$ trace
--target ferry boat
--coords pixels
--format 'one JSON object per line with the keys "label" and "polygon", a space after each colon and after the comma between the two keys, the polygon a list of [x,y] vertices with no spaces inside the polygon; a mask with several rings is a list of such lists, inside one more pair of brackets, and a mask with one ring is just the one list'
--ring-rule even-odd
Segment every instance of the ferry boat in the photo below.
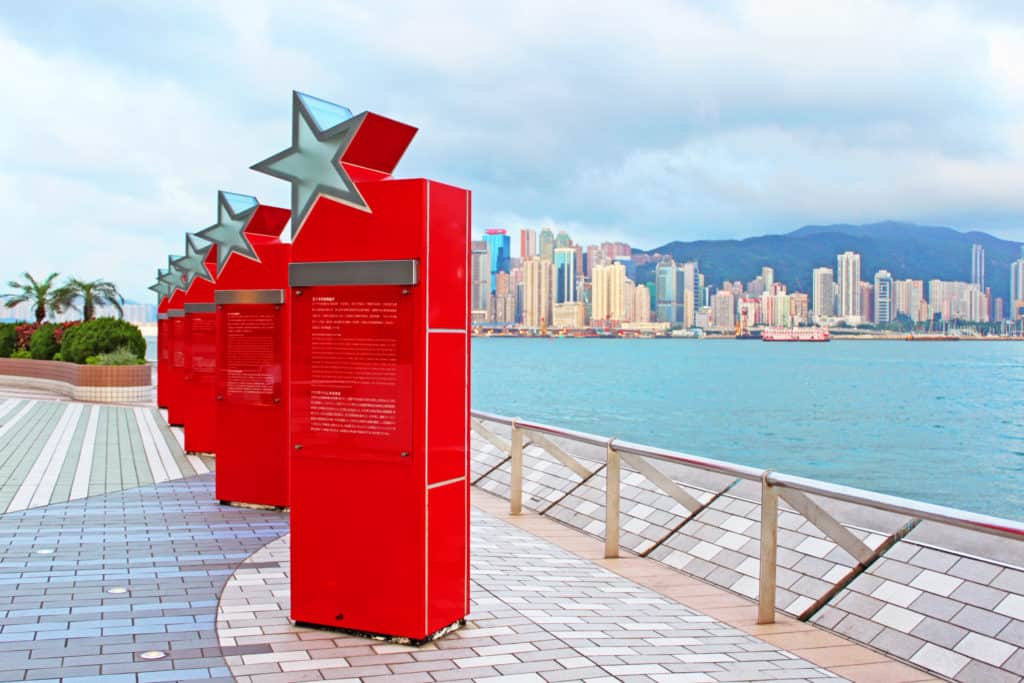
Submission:
{"label": "ferry boat", "polygon": [[786,342],[828,342],[831,338],[828,328],[816,327],[794,327],[790,328],[780,327],[766,327],[762,332],[761,337],[762,341],[771,342],[771,341]]}

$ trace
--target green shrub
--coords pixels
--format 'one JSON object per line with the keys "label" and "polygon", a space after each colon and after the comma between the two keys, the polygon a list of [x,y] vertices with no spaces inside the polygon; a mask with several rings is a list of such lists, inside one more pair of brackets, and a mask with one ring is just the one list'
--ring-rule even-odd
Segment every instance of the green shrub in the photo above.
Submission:
{"label": "green shrub", "polygon": [[52,360],[57,361],[62,361],[63,359],[62,355],[59,351],[54,355]]}
{"label": "green shrub", "polygon": [[51,360],[60,349],[60,347],[55,337],[55,332],[58,328],[54,325],[50,324],[43,324],[33,333],[29,345],[29,349],[32,358],[39,360]]}
{"label": "green shrub", "polygon": [[15,348],[17,339],[16,325],[9,323],[2,323],[0,326],[0,358],[6,357],[10,357]]}
{"label": "green shrub", "polygon": [[13,352],[10,357],[20,359],[31,359],[32,357],[30,351],[23,349],[18,349]]}
{"label": "green shrub", "polygon": [[111,318],[100,318],[85,322],[64,332],[60,351],[65,361],[84,364],[89,357],[114,352],[122,348],[126,349],[138,359],[145,359],[146,343],[140,329],[125,321]]}
{"label": "green shrub", "polygon": [[86,358],[86,364],[91,365],[112,366],[135,365],[141,365],[146,363],[146,360],[138,358],[131,349],[126,347],[122,347],[112,352],[94,355]]}

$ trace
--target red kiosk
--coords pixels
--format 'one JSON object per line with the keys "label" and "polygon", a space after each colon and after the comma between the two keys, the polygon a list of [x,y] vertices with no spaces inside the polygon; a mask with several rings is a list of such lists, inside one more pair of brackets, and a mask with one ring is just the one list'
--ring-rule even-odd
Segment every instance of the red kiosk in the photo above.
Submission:
{"label": "red kiosk", "polygon": [[469,609],[468,453],[469,401],[469,264],[470,192],[426,179],[397,180],[389,178],[416,131],[411,127],[369,112],[355,116],[335,105],[296,92],[293,97],[293,147],[257,164],[255,169],[293,182],[291,287],[292,617],[296,622],[421,641],[440,635],[463,621]]}
{"label": "red kiosk", "polygon": [[217,246],[216,309],[216,372],[215,379],[217,439],[216,498],[223,503],[243,503],[282,507],[288,506],[289,467],[287,365],[288,334],[287,299],[287,273],[290,245],[278,239],[290,216],[287,210],[258,204],[256,198],[222,191],[218,196],[218,223],[198,234]]}
{"label": "red kiosk", "polygon": [[173,333],[178,346],[182,351],[181,390],[181,414],[184,426],[184,451],[197,453],[211,453],[215,451],[216,428],[215,405],[216,337],[216,312],[214,300],[214,278],[209,269],[215,265],[216,251],[212,243],[200,248],[193,234],[186,234],[186,255],[174,262],[186,276],[183,306],[183,323],[180,340],[177,327]]}
{"label": "red kiosk", "polygon": [[185,359],[185,329],[184,306],[185,292],[179,288],[174,290],[167,302],[165,327],[166,339],[161,346],[162,356],[158,364],[158,385],[163,384],[163,396],[167,410],[167,421],[172,426],[184,426],[184,405],[183,390]]}
{"label": "red kiosk", "polygon": [[159,269],[156,284],[148,288],[156,293],[158,297],[157,314],[157,382],[156,397],[158,408],[167,408],[167,390],[165,381],[166,369],[169,364],[168,331],[167,332],[168,322],[167,313],[170,295],[173,291],[173,284],[166,282],[165,278],[172,272],[168,269]]}

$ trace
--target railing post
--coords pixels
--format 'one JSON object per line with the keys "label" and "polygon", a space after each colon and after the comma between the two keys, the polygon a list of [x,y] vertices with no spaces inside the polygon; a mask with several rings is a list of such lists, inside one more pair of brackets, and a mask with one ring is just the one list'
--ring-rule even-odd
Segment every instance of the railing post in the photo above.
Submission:
{"label": "railing post", "polygon": [[768,480],[770,472],[766,472],[762,475],[761,502],[760,550],[760,563],[757,624],[775,624],[777,554],[778,516],[778,491],[771,486]]}
{"label": "railing post", "polygon": [[520,515],[522,511],[523,449],[523,432],[518,426],[518,421],[514,418],[512,425],[510,452],[511,462],[510,491],[509,495],[510,505],[510,515]]}
{"label": "railing post", "polygon": [[606,489],[605,552],[605,558],[619,558],[620,510],[620,482],[621,478],[620,457],[618,453],[612,446],[614,439],[610,439],[607,446]]}

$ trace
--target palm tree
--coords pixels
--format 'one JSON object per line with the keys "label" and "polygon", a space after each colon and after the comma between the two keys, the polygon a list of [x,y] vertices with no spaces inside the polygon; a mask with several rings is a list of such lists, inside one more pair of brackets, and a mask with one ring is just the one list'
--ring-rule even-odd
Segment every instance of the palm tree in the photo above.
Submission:
{"label": "palm tree", "polygon": [[[92,320],[97,307],[109,305],[114,307],[118,311],[119,317],[123,316],[122,306],[124,299],[114,283],[103,280],[83,281],[76,278],[70,278],[67,283],[54,292],[54,297],[58,310],[73,308],[82,312],[84,321]],[[81,298],[81,307],[75,304]]]}
{"label": "palm tree", "polygon": [[24,272],[22,276],[25,282],[9,281],[8,286],[17,291],[2,295],[6,300],[3,304],[9,309],[26,302],[32,302],[35,306],[36,323],[41,323],[46,316],[48,309],[58,313],[64,308],[58,295],[61,288],[54,288],[54,282],[59,274],[55,272],[49,274],[43,281],[39,282],[29,272]]}

